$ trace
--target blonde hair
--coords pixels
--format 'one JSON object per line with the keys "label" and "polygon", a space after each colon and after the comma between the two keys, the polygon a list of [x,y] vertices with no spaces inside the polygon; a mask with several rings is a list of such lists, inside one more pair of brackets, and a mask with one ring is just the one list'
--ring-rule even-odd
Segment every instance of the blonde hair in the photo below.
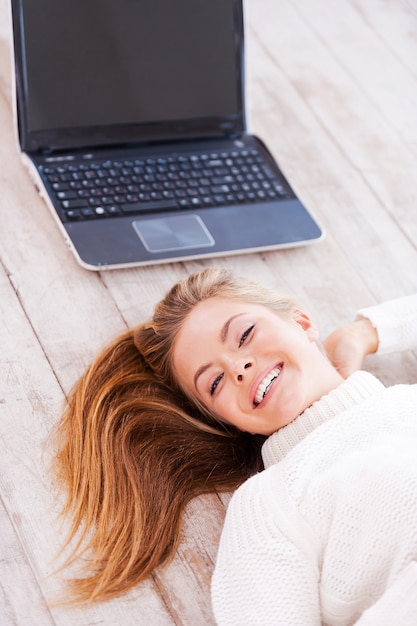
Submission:
{"label": "blonde hair", "polygon": [[198,495],[218,491],[231,491],[262,467],[260,449],[265,437],[254,436],[222,423],[208,412],[192,403],[182,392],[172,367],[172,347],[185,319],[196,304],[206,299],[219,296],[263,305],[287,315],[295,306],[291,300],[277,297],[276,293],[247,280],[234,278],[225,270],[209,268],[176,284],[156,307],[152,320],[125,332],[99,354],[75,386],[56,431],[57,450],[55,468],[59,486],[67,493],[63,514],[72,516],[70,533],[66,545],[75,542],[68,563],[88,553],[84,576],[69,581],[69,597],[77,602],[106,600],[119,595],[149,576],[155,568],[171,559],[179,543],[182,514],[188,502]]}

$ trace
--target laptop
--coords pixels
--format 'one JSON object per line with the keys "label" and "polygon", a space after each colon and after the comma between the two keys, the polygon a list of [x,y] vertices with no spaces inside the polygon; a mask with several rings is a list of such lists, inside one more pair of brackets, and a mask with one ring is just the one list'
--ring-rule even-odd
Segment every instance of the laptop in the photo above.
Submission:
{"label": "laptop", "polygon": [[15,106],[18,137],[21,155],[41,196],[45,199],[77,261],[88,270],[102,270],[277,249],[317,242],[323,237],[323,231],[297,197],[263,142],[248,132],[245,114],[243,1],[239,0],[34,0],[11,0],[14,46]]}

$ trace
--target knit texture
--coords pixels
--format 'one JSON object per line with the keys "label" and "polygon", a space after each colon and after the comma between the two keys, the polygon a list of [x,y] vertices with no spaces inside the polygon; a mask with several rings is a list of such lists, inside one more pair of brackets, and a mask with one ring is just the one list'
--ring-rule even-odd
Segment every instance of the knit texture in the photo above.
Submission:
{"label": "knit texture", "polygon": [[[368,373],[358,372],[336,390],[317,403],[291,424],[277,432],[268,441],[268,459],[279,459],[286,449],[285,457],[248,481],[237,490],[230,503],[221,540],[212,586],[214,612],[218,624],[269,626],[280,623],[284,626],[319,624],[344,625],[353,624],[386,593],[409,564],[417,560],[417,385],[385,388]],[[400,626],[417,625],[417,576],[415,572],[411,584],[414,599],[410,621],[402,621]],[[345,406],[349,396],[351,405],[335,416],[331,414],[339,400]],[[396,601],[394,595],[390,604],[392,624],[396,624]],[[366,386],[370,393],[363,397]],[[276,445],[276,454],[270,450]]]}
{"label": "knit texture", "polygon": [[[236,491],[229,505],[212,583],[213,610],[218,625],[273,626],[347,625],[374,626],[392,625],[417,626],[417,385],[398,385],[387,389],[370,373],[357,372],[329,394],[322,398],[291,423],[270,437],[263,446],[262,455],[267,469],[249,480]],[[400,310],[408,327],[417,326],[417,315],[409,313],[417,302],[413,296],[396,309],[396,317],[385,316],[380,310],[375,317],[370,309],[360,312],[377,325],[380,345],[384,351],[392,350],[396,337],[403,337]],[[417,332],[408,332],[409,348],[417,347]]]}

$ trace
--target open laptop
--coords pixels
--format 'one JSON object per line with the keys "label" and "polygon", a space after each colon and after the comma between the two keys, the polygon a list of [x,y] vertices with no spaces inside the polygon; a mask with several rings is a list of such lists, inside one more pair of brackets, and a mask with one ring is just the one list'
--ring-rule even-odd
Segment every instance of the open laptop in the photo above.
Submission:
{"label": "open laptop", "polygon": [[314,242],[322,238],[322,230],[296,196],[262,141],[247,132],[244,91],[243,17],[242,0],[42,0],[11,0],[16,88],[16,118],[21,154],[41,195],[45,198],[78,262],[87,269],[98,270],[275,249]]}

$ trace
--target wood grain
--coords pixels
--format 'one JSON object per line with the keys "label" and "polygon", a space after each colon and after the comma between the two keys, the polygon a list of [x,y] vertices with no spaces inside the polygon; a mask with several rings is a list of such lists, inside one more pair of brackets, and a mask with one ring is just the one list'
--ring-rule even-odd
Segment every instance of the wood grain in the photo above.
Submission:
{"label": "wood grain", "polygon": [[[99,349],[124,328],[140,323],[150,315],[156,302],[176,280],[207,265],[222,265],[248,277],[295,295],[316,321],[324,336],[338,324],[353,320],[357,308],[417,291],[417,9],[414,0],[310,0],[246,0],[247,95],[250,126],[267,144],[302,199],[326,229],[327,237],[321,244],[281,251],[99,273],[88,272],[77,265],[42,199],[38,195],[19,158],[14,127],[10,64],[10,26],[7,0],[0,0],[0,334],[0,624],[5,626],[170,625],[200,626],[214,624],[210,603],[210,580],[228,496],[207,496],[193,501],[186,512],[181,545],[172,564],[155,572],[152,578],[118,600],[83,609],[58,608],[52,604],[63,588],[63,576],[54,573],[65,528],[57,521],[61,497],[54,492],[49,465],[53,450],[48,437],[61,412],[66,394]],[[364,365],[386,383],[417,382],[417,354],[408,354],[369,358]]]}

